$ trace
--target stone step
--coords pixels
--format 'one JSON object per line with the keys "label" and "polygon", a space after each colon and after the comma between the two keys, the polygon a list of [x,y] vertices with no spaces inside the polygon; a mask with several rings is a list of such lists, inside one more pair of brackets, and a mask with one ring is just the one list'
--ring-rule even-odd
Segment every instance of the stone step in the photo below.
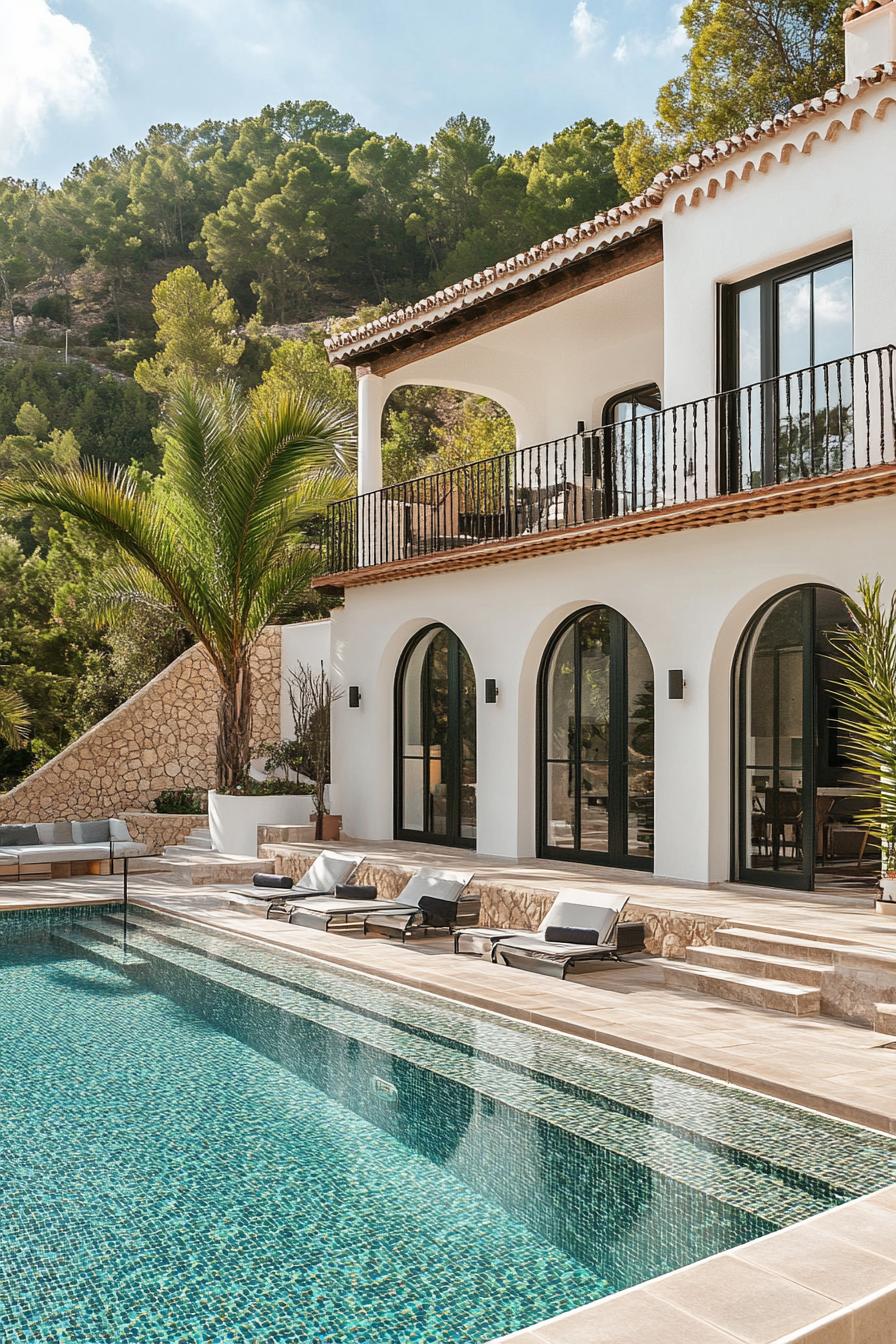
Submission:
{"label": "stone step", "polygon": [[188,839],[198,841],[207,841],[211,846],[211,833],[209,827],[199,827],[190,831]]}
{"label": "stone step", "polygon": [[165,848],[163,855],[166,864],[171,871],[184,874],[193,885],[201,885],[230,882],[244,884],[249,883],[256,872],[274,872],[274,860],[269,858],[255,858],[222,854],[215,851],[189,850],[179,846]]}
{"label": "stone step", "polygon": [[732,948],[707,945],[696,945],[686,948],[686,963],[694,965],[804,985],[816,988],[820,987],[823,974],[830,968],[827,964],[777,956],[760,952],[750,952]]}
{"label": "stone step", "polygon": [[886,1035],[896,1036],[896,1003],[881,1002],[874,1004],[873,1031]]}
{"label": "stone step", "polygon": [[167,850],[173,851],[178,853],[207,855],[214,852],[210,843],[204,843],[199,841],[195,841],[188,837],[186,840],[180,842],[176,845],[166,847]]}
{"label": "stone step", "polygon": [[713,945],[747,952],[764,953],[772,956],[818,963],[831,964],[835,954],[856,950],[854,945],[816,940],[768,930],[742,928],[738,927],[717,928],[713,935]]}
{"label": "stone step", "polygon": [[800,1016],[812,1015],[820,1013],[820,994],[817,988],[788,982],[679,962],[661,961],[665,983],[670,988],[703,993],[760,1008],[774,1010]]}

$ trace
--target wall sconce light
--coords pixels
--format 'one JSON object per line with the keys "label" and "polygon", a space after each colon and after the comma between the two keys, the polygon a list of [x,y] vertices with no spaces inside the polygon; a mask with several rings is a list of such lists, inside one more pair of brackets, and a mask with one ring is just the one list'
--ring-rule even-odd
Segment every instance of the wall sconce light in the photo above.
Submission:
{"label": "wall sconce light", "polygon": [[685,682],[682,669],[671,669],[668,673],[668,698],[672,700],[680,700],[684,698],[684,692]]}
{"label": "wall sconce light", "polygon": [[487,704],[493,704],[497,702],[498,696],[498,688],[496,679],[489,678],[484,681],[485,691],[484,697]]}
{"label": "wall sconce light", "polygon": [[359,708],[361,700],[360,686],[353,685],[348,687],[348,706],[351,708]]}

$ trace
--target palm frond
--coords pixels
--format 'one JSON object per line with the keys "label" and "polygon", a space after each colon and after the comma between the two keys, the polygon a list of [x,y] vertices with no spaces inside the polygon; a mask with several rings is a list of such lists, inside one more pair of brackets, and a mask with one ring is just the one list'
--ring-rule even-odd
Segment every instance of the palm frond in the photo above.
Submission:
{"label": "palm frond", "polygon": [[22,697],[13,689],[0,687],[0,742],[11,748],[22,747],[28,738],[30,723],[28,710]]}

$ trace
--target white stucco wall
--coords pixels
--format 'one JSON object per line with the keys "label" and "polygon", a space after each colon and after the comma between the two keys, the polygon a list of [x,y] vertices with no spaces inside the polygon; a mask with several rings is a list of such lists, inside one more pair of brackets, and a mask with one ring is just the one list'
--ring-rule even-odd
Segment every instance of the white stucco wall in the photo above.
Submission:
{"label": "white stucco wall", "polygon": [[[882,572],[889,584],[896,584],[896,532],[890,498],[668,535],[474,570],[348,590],[345,609],[333,614],[333,679],[361,686],[361,708],[352,710],[343,699],[334,708],[334,803],[349,833],[369,840],[390,837],[393,825],[393,686],[400,653],[415,631],[436,620],[453,628],[468,650],[477,679],[478,850],[511,857],[530,857],[535,849],[536,683],[540,659],[552,632],[568,613],[596,602],[617,608],[637,629],[653,660],[656,688],[656,874],[706,883],[729,878],[731,671],[736,645],[750,617],[767,597],[793,584],[814,581],[854,592],[861,574]],[[683,701],[666,699],[667,671],[683,668],[687,685]],[[499,681],[498,704],[483,704],[483,683],[488,676]]]}
{"label": "white stucco wall", "polygon": [[285,682],[290,671],[294,671],[300,663],[304,663],[317,673],[322,663],[329,676],[331,672],[331,620],[319,620],[282,626],[281,639],[281,686],[280,709],[281,735],[285,738],[293,738],[294,729]]}

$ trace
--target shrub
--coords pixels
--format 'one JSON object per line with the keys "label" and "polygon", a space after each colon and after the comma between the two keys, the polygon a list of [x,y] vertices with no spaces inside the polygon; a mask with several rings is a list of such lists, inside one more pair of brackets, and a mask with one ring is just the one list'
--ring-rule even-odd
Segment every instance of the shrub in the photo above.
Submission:
{"label": "shrub", "polygon": [[207,809],[206,794],[204,790],[190,788],[163,790],[152,805],[155,812],[161,814],[182,814],[197,815],[204,814]]}

